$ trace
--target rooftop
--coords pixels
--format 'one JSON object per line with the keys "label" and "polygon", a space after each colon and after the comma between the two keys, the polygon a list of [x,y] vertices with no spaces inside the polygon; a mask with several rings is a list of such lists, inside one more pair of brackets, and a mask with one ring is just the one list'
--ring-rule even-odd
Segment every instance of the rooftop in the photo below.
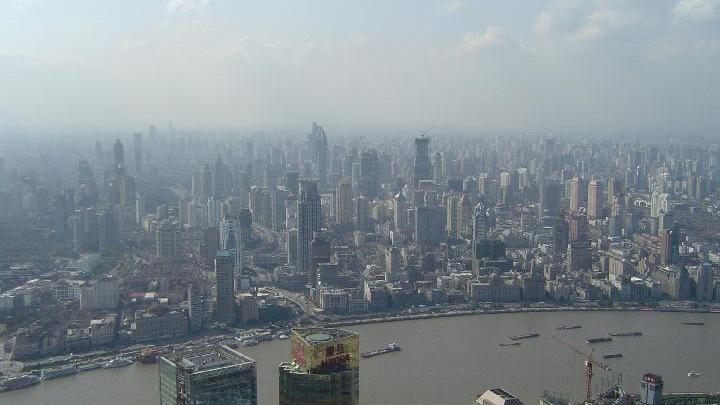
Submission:
{"label": "rooftop", "polygon": [[330,328],[297,328],[292,330],[295,333],[309,345],[322,344],[334,340],[357,335],[357,333],[342,329]]}
{"label": "rooftop", "polygon": [[222,368],[228,366],[248,366],[254,364],[254,360],[227,346],[220,345],[210,347],[172,354],[164,357],[168,360],[185,368],[191,369],[196,372]]}

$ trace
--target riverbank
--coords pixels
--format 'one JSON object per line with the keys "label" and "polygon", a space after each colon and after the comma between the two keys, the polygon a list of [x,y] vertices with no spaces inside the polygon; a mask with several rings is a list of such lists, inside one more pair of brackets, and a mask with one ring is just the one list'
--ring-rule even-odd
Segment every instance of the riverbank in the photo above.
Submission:
{"label": "riverbank", "polygon": [[547,307],[527,308],[520,308],[484,309],[428,313],[388,316],[382,317],[366,318],[328,322],[321,322],[319,325],[330,327],[339,327],[378,323],[395,322],[452,317],[481,315],[524,313],[572,312],[659,312],[682,313],[697,313],[701,314],[720,313],[719,309],[699,308],[683,308],[665,307],[657,308],[635,307]]}

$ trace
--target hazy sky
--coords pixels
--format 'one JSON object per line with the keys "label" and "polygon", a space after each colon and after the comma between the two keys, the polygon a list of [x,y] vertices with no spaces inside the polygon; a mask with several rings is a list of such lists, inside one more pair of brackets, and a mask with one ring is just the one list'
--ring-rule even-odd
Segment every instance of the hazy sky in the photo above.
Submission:
{"label": "hazy sky", "polygon": [[328,129],[422,128],[431,125],[462,130],[479,130],[657,132],[720,134],[720,0],[649,0],[645,1],[423,0],[261,0],[0,0],[0,129],[79,131],[144,130],[151,122],[163,127],[170,120],[178,127],[218,129],[307,128],[312,120],[320,122]]}

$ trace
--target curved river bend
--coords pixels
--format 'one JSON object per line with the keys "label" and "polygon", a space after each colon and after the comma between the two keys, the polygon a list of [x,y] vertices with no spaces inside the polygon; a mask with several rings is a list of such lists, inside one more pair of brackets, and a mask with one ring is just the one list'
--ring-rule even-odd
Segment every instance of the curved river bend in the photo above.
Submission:
{"label": "curved river bend", "polygon": [[[536,403],[545,388],[576,400],[584,398],[584,361],[552,336],[561,335],[583,349],[587,338],[606,336],[608,332],[642,331],[643,337],[620,337],[609,343],[595,345],[595,355],[622,352],[624,358],[603,360],[613,368],[611,373],[596,372],[596,383],[622,376],[627,391],[638,393],[641,374],[652,371],[663,376],[666,392],[719,391],[720,384],[720,315],[642,312],[556,312],[548,313],[494,314],[354,326],[349,328],[360,333],[361,348],[364,352],[397,341],[403,351],[361,361],[361,402],[365,405],[391,404],[403,405],[467,404],[487,388],[502,387],[518,396],[527,404]],[[136,364],[129,367],[109,370],[96,370],[64,378],[43,382],[36,387],[0,394],[2,405],[76,405],[83,404],[122,405],[158,405],[157,367]],[[275,341],[240,349],[258,362],[259,404],[277,404],[277,365],[289,358],[289,341]],[[521,346],[500,347],[499,343],[508,342],[508,335],[539,332],[540,338],[523,340]],[[557,331],[556,326],[579,323],[583,329]],[[706,326],[683,326],[682,321],[702,321]],[[700,373],[701,377],[687,378],[689,371]]]}

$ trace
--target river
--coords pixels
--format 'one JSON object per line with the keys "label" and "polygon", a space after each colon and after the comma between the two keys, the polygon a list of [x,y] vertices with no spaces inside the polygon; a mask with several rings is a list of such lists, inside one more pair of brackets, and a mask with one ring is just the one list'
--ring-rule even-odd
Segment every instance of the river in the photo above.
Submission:
{"label": "river", "polygon": [[[720,315],[644,312],[555,312],[549,313],[496,314],[363,325],[348,327],[360,334],[362,351],[383,347],[392,341],[399,343],[403,351],[361,361],[361,404],[366,405],[394,404],[401,405],[470,404],[476,395],[491,387],[502,387],[516,395],[527,404],[535,404],[545,388],[576,400],[583,399],[585,383],[583,360],[552,335],[560,335],[584,350],[586,338],[606,336],[608,332],[641,331],[642,337],[618,337],[612,342],[594,345],[596,358],[608,353],[623,352],[624,358],[603,360],[613,371],[596,370],[595,384],[622,376],[626,390],[638,393],[641,374],[652,371],[664,377],[666,392],[719,391],[720,385]],[[157,366],[136,364],[125,368],[91,371],[72,376],[43,382],[36,387],[0,394],[1,405],[155,405],[159,403]],[[289,359],[289,341],[273,341],[240,350],[257,361],[259,404],[277,404],[277,364]],[[508,336],[531,332],[541,333],[540,338],[523,340],[521,346],[500,347],[499,343],[508,341]],[[582,329],[557,331],[556,327],[565,324],[580,324]],[[682,321],[703,321],[706,326],[685,326]],[[700,373],[700,377],[688,378],[689,371]]]}

